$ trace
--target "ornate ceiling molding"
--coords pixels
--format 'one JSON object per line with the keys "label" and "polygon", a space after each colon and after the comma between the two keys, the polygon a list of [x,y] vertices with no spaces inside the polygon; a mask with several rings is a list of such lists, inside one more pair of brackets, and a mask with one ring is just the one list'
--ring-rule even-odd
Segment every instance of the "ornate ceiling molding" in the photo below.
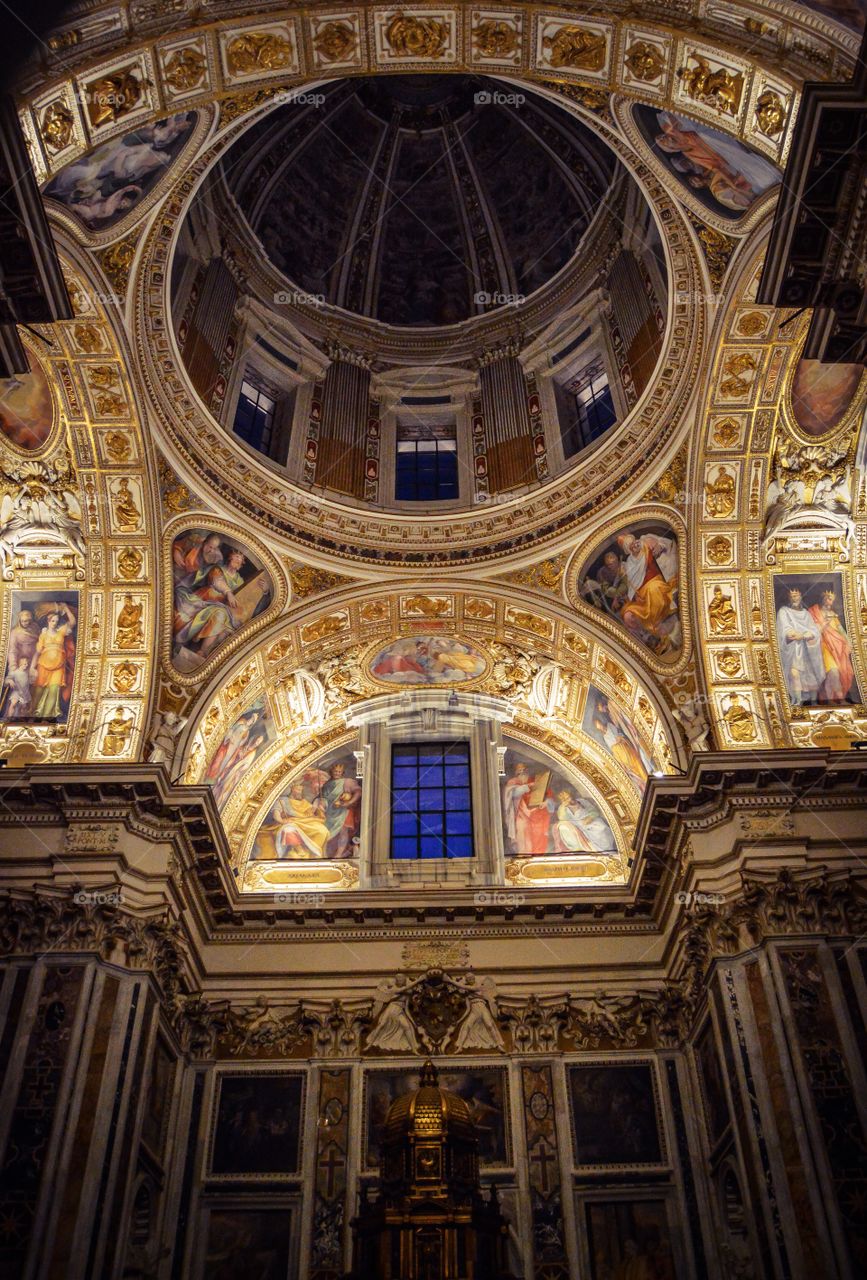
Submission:
{"label": "ornate ceiling molding", "polygon": [[[676,92],[681,104],[718,121],[769,153],[791,129],[790,92],[801,78],[844,78],[857,50],[857,37],[804,6],[777,2],[731,4],[694,0],[679,5],[673,22],[670,5],[609,6],[603,19],[592,5],[581,4],[543,9],[520,4],[501,12],[512,33],[508,54],[487,39],[483,20],[461,5],[442,10],[443,46],[435,56],[418,56],[394,34],[394,47],[383,22],[387,9],[370,2],[348,12],[266,5],[241,17],[228,2],[209,5],[205,11],[184,0],[167,11],[161,3],[131,5],[132,24],[116,7],[93,7],[47,39],[42,67],[25,67],[19,92],[26,101],[25,124],[41,174],[52,172],[82,151],[134,124],[224,99],[233,115],[311,79],[383,71],[473,70],[493,74],[529,74],[591,93],[613,90],[647,100]],[[587,50],[570,34],[574,29],[598,43]],[[706,58],[709,74],[724,72],[708,84],[697,58]],[[769,113],[767,92],[777,93],[782,106]],[[779,110],[786,117],[784,130],[778,130]]]}

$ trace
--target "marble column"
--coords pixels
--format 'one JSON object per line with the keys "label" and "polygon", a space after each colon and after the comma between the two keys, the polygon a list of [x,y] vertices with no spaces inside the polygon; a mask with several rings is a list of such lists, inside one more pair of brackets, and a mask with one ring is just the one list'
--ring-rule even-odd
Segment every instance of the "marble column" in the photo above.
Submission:
{"label": "marble column", "polygon": [[6,966],[0,996],[3,1023],[0,1050],[4,1106],[0,1132],[0,1269],[5,1275],[44,1280],[81,1280],[118,1274],[142,1110],[142,1098],[156,1002],[148,976],[78,956],[68,959],[50,955]]}

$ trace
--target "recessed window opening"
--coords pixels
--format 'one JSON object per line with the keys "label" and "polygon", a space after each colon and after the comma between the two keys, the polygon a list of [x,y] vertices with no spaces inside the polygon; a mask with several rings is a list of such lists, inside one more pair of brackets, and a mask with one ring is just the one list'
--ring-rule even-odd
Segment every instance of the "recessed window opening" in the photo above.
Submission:
{"label": "recessed window opening", "polygon": [[395,496],[398,501],[438,501],[459,498],[458,479],[456,424],[452,422],[426,424],[411,422],[398,422],[397,443]]}
{"label": "recessed window opening", "polygon": [[598,367],[582,374],[575,392],[575,396],[585,444],[597,438],[617,421],[607,373]]}
{"label": "recessed window opening", "polygon": [[253,448],[269,456],[272,440],[276,403],[275,398],[246,378],[242,382],[234,420],[233,429],[238,436]]}
{"label": "recessed window opening", "polygon": [[469,747],[467,742],[395,743],[392,748],[391,807],[391,858],[406,860],[474,857],[472,822]]}

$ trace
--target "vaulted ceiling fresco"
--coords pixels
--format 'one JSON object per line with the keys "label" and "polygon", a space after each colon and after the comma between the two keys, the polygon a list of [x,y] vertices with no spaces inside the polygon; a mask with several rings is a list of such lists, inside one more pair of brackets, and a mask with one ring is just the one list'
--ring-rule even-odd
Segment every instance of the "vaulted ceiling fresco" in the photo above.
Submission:
{"label": "vaulted ceiling fresco", "polygon": [[[451,725],[456,714],[489,727],[505,862],[511,882],[621,885],[643,872],[629,858],[648,775],[684,769],[694,751],[796,746],[867,737],[867,499],[863,427],[867,388],[860,366],[822,367],[801,358],[808,319],[755,303],[766,240],[805,79],[843,79],[854,62],[859,4],[697,4],[701,18],[546,8],[405,10],[157,11],[121,41],[94,8],[75,17],[76,40],[50,51],[17,105],[74,304],[74,318],[25,334],[32,373],[0,386],[4,682],[0,718],[3,754],[38,760],[162,761],[174,780],[210,788],[226,829],[239,893],[294,883],[357,891],[357,837],[373,793],[360,759],[390,721]],[[409,453],[418,479],[454,455],[456,498],[420,505],[401,488]],[[518,814],[510,784],[531,794],[538,777],[539,814]]]}

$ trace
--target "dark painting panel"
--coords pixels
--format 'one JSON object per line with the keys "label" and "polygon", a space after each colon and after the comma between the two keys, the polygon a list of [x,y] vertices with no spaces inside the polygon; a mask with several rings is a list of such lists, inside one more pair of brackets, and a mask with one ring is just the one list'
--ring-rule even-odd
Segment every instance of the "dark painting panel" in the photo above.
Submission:
{"label": "dark painting panel", "polygon": [[290,1176],[298,1172],[303,1086],[303,1077],[298,1074],[224,1074],[219,1077],[214,1123],[211,1172],[216,1175],[250,1176],[255,1175]]}
{"label": "dark painting panel", "polygon": [[209,1226],[202,1280],[287,1280],[290,1245],[290,1216],[285,1210],[226,1208],[212,1210],[209,1216]]}
{"label": "dark painting panel", "polygon": [[147,1089],[147,1101],[142,1124],[142,1139],[154,1156],[162,1159],[171,1093],[175,1069],[175,1061],[162,1041],[157,1039],[153,1055],[150,1078]]}
{"label": "dark painting panel", "polygon": [[[510,1162],[508,1119],[508,1088],[505,1070],[499,1067],[480,1067],[463,1070],[440,1070],[439,1081],[441,1087],[462,1097],[467,1103],[478,1133],[480,1163],[484,1166],[508,1166]],[[368,1072],[365,1099],[365,1160],[367,1168],[378,1168],[382,1130],[391,1102],[418,1088],[420,1079],[418,1071],[397,1069]]]}
{"label": "dark painting panel", "polygon": [[586,1207],[588,1240],[592,1280],[677,1280],[665,1203],[660,1200],[589,1202]]}
{"label": "dark painting panel", "polygon": [[801,359],[796,366],[791,390],[792,411],[798,424],[805,433],[814,437],[820,437],[834,429],[842,420],[856,396],[863,373],[862,365],[841,363],[823,363],[817,360]]}
{"label": "dark painting panel", "polygon": [[41,449],[51,434],[54,421],[54,407],[45,369],[33,353],[26,349],[30,373],[0,380],[0,431],[9,442],[23,451],[32,452]]}
{"label": "dark painting panel", "polygon": [[572,1066],[569,1071],[569,1089],[571,1102],[576,1165],[581,1166],[615,1166],[658,1165],[663,1162],[658,1107],[653,1068],[649,1062]]}
{"label": "dark painting panel", "polygon": [[710,1145],[715,1145],[729,1125],[729,1111],[719,1057],[715,1043],[712,1023],[708,1023],[695,1045],[695,1056]]}

